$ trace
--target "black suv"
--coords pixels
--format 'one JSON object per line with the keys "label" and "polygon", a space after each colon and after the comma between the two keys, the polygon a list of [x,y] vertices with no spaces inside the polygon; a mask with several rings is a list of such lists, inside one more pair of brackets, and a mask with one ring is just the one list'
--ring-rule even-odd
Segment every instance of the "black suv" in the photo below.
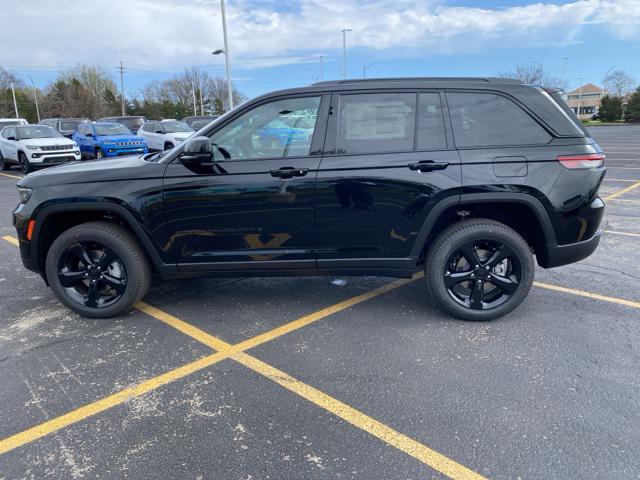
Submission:
{"label": "black suv", "polygon": [[13,214],[25,267],[41,274],[65,306],[87,317],[108,317],[123,313],[146,293],[153,272],[165,278],[208,276],[366,275],[410,277],[423,268],[426,278],[425,293],[449,314],[468,320],[487,320],[506,314],[523,301],[533,282],[535,266],[553,267],[581,260],[597,249],[604,204],[597,192],[605,173],[603,153],[561,98],[560,92],[505,79],[479,78],[414,78],[323,82],[264,95],[233,109],[199,135],[164,153],[68,165],[28,175],[18,183],[21,202]]}

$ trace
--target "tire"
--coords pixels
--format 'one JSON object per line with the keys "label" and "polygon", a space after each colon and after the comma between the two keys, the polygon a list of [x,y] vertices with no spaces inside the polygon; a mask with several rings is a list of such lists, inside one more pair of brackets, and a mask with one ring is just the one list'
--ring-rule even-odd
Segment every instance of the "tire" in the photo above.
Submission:
{"label": "tire", "polygon": [[95,159],[104,159],[105,157],[104,153],[101,148],[96,148],[95,151]]}
{"label": "tire", "polygon": [[23,152],[19,152],[18,155],[18,162],[22,173],[26,175],[33,171],[33,168],[25,154]]}
{"label": "tire", "polygon": [[7,171],[10,169],[10,165],[6,162],[0,150],[0,170],[3,171]]}
{"label": "tire", "polygon": [[[443,311],[460,319],[474,321],[487,321],[503,316],[515,309],[526,297],[533,283],[535,272],[535,267],[531,248],[517,232],[506,225],[489,219],[474,219],[456,223],[448,227],[435,238],[428,249],[425,260],[425,278],[427,282],[427,292],[432,301]],[[467,258],[475,260],[470,262]]]}
{"label": "tire", "polygon": [[[63,232],[52,244],[46,257],[46,272],[48,281],[54,293],[65,306],[84,317],[97,318],[109,318],[128,312],[146,293],[149,287],[151,278],[151,269],[146,255],[133,235],[123,227],[110,222],[96,221],[78,225]],[[98,300],[90,301],[94,282]],[[81,252],[89,255],[91,261],[82,262],[84,256]],[[62,280],[76,282],[72,285],[63,286]],[[110,252],[109,260],[101,262]],[[103,246],[103,251],[98,250],[98,246]]]}
{"label": "tire", "polygon": [[170,150],[174,148],[174,145],[172,143],[168,142],[164,144],[164,151]]}

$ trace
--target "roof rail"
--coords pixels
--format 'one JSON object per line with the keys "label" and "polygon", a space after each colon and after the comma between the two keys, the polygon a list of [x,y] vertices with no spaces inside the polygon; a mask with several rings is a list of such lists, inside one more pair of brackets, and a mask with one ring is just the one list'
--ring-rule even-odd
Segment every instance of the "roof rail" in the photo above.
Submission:
{"label": "roof rail", "polygon": [[353,79],[345,80],[332,80],[317,82],[311,85],[333,85],[348,84],[368,82],[406,82],[410,81],[439,82],[483,82],[506,83],[511,83],[522,84],[523,82],[517,79],[496,77],[391,77],[389,78]]}

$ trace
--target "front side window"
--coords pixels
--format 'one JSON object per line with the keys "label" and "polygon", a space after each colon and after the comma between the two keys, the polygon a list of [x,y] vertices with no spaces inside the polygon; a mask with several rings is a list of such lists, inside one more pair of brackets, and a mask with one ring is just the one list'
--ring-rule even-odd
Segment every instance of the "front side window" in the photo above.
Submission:
{"label": "front side window", "polygon": [[448,92],[447,96],[456,146],[461,147],[475,147],[546,144],[551,140],[551,136],[526,112],[514,102],[500,95],[488,93]]}
{"label": "front side window", "polygon": [[321,97],[311,97],[283,99],[258,106],[235,119],[210,136],[212,147],[216,160],[235,160],[265,158],[278,158],[309,155],[317,118]]}

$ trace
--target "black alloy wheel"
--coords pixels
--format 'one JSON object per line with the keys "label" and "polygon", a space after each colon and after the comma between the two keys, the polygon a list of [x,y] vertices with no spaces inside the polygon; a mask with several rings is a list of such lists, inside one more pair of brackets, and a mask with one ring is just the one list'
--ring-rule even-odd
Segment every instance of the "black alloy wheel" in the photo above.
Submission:
{"label": "black alloy wheel", "polygon": [[123,296],[127,285],[127,272],[123,262],[113,250],[95,241],[77,241],[68,246],[59,259],[57,276],[61,286],[65,288],[70,297],[78,303],[86,307],[95,308],[104,308],[114,304]]}
{"label": "black alloy wheel", "polygon": [[20,152],[18,156],[19,164],[22,173],[26,175],[26,174],[30,173],[33,169],[28,159],[24,153]]}
{"label": "black alloy wheel", "polygon": [[448,292],[452,299],[465,307],[475,310],[488,310],[503,304],[513,296],[518,288],[522,279],[522,262],[513,249],[508,245],[496,240],[470,240],[456,248],[449,257],[443,279]]}

